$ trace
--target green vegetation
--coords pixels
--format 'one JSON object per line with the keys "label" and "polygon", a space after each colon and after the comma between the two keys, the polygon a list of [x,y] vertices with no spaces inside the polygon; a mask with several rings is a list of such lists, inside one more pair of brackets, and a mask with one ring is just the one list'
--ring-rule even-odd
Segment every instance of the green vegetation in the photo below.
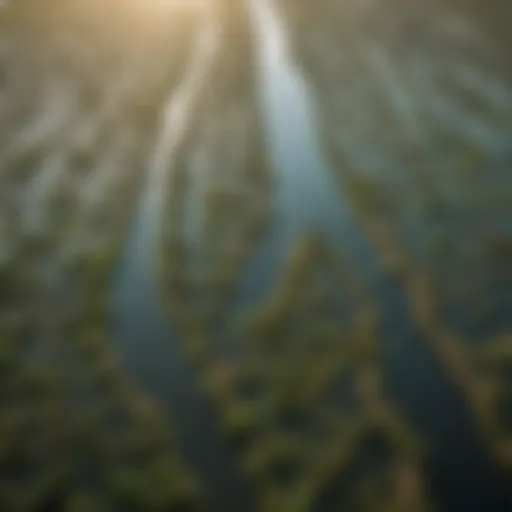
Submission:
{"label": "green vegetation", "polygon": [[[291,46],[316,99],[319,130],[334,173],[357,216],[359,224],[376,249],[384,269],[398,277],[417,326],[448,369],[469,404],[491,452],[503,463],[512,431],[503,422],[501,397],[510,397],[510,263],[506,256],[510,241],[510,199],[511,185],[507,150],[500,144],[510,138],[510,90],[495,62],[480,62],[482,47],[495,39],[489,32],[481,33],[481,18],[459,7],[452,12],[468,28],[464,48],[450,29],[427,21],[444,17],[445,10],[434,4],[421,4],[421,31],[410,38],[410,12],[398,8],[391,32],[386,30],[390,20],[383,16],[375,26],[374,11],[356,8],[346,9],[334,4],[322,6],[310,20],[306,3],[281,0],[277,3],[289,24]],[[417,84],[400,49],[402,38],[426,71],[422,85]],[[341,95],[333,83],[338,74],[350,84]],[[465,77],[479,78],[479,88],[466,87]],[[437,101],[454,110],[449,117],[435,107]],[[453,54],[451,64],[438,53],[440,48]],[[430,31],[435,29],[440,46],[431,45]],[[318,54],[322,48],[340,48],[339,52]],[[499,100],[489,90],[498,86],[502,94]],[[388,505],[381,499],[382,509],[399,510]],[[408,434],[397,434],[397,440],[403,437],[405,445]],[[414,134],[413,126],[421,127],[421,133]],[[304,38],[305,31],[312,35],[309,41]],[[377,510],[372,504],[365,509]]]}
{"label": "green vegetation", "polygon": [[[199,482],[179,445],[179,425],[135,386],[112,342],[114,305],[109,290],[126,244],[141,189],[146,186],[166,103],[185,75],[200,16],[184,8],[156,16],[145,6],[114,0],[47,0],[36,3],[22,0],[0,11],[0,82],[5,78],[7,102],[0,101],[0,196],[0,511],[191,511],[212,509],[206,501],[208,482]],[[249,259],[256,253],[274,219],[273,175],[268,162],[256,74],[256,57],[245,2],[222,0],[214,7],[220,45],[194,98],[181,135],[167,147],[175,151],[164,174],[164,210],[159,234],[158,282],[171,325],[204,393],[210,401],[217,426],[235,450],[239,467],[254,493],[258,511],[297,512],[320,509],[331,487],[343,489],[342,510],[417,512],[430,510],[424,465],[428,444],[408,425],[384,388],[381,313],[370,291],[376,287],[345,254],[321,236],[304,234],[291,248],[270,296],[247,311],[233,303]],[[391,35],[372,29],[363,7],[324,2],[314,14],[305,0],[277,0],[290,32],[290,50],[318,98],[318,121],[332,167],[360,225],[380,256],[383,268],[400,282],[416,325],[455,379],[495,460],[510,474],[512,463],[510,292],[510,230],[503,225],[510,215],[510,175],[471,133],[471,118],[456,134],[448,119],[421,118],[422,136],[410,129],[391,89],[413,95],[397,69],[409,69],[389,47]],[[446,88],[462,102],[472,99],[492,126],[493,137],[510,123],[508,107],[498,114],[477,91],[460,91],[448,74]],[[33,206],[44,229],[31,234],[21,215]],[[339,90],[359,93],[342,106]],[[50,110],[61,96],[66,116]],[[333,55],[315,53],[324,46],[340,49]],[[345,88],[333,87],[333,81],[347,77]],[[429,145],[444,154],[437,162]],[[363,120],[362,106],[374,115]]]}
{"label": "green vegetation", "polygon": [[[27,82],[24,89],[9,91],[11,108],[24,101],[23,92],[29,88],[38,102],[18,131],[16,124],[0,150],[8,159],[2,162],[2,189],[9,198],[16,193],[18,210],[31,207],[32,194],[23,192],[41,183],[45,188],[39,214],[45,218],[45,231],[37,237],[25,230],[17,217],[1,204],[0,223],[11,220],[10,246],[2,247],[0,270],[0,391],[2,406],[0,417],[0,509],[12,511],[52,510],[87,511],[116,510],[199,510],[201,487],[182,462],[180,451],[170,431],[170,422],[133,386],[112,343],[110,286],[131,222],[131,216],[144,181],[159,115],[159,106],[179,80],[182,73],[168,48],[164,51],[169,67],[142,62],[152,56],[156,41],[137,37],[116,14],[116,30],[130,32],[131,43],[107,49],[111,25],[100,26],[109,16],[107,3],[90,9],[86,17],[77,18],[80,1],[68,3],[67,8],[33,18],[39,6],[26,11],[20,3],[8,15],[10,44],[20,46],[14,53],[34,83]],[[77,101],[76,112],[71,107],[66,125],[46,118],[46,106],[52,103],[34,88],[45,89],[48,80],[54,85],[48,89],[70,92]],[[151,97],[155,104],[142,116],[130,116],[126,106],[136,96],[142,101]],[[85,91],[99,81],[109,85],[91,102]],[[102,181],[97,171],[107,160],[111,166],[123,166]],[[138,142],[123,146],[124,158],[113,158],[129,132]],[[179,59],[183,58],[192,35],[186,33],[184,23]],[[124,73],[113,69],[113,53],[119,53],[126,66]],[[41,137],[27,138],[29,125],[41,127]],[[122,80],[131,75],[130,96],[124,94]],[[64,172],[42,163],[63,160]],[[91,182],[95,180],[102,189],[93,194]],[[88,198],[85,189],[92,189]]]}

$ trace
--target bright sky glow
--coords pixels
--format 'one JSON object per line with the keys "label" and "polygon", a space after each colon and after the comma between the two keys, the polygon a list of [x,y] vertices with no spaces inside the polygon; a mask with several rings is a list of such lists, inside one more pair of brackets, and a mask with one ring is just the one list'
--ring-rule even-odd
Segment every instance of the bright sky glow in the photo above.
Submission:
{"label": "bright sky glow", "polygon": [[141,4],[147,7],[147,8],[156,7],[164,9],[189,8],[197,8],[205,4],[206,0],[131,0],[132,2]]}

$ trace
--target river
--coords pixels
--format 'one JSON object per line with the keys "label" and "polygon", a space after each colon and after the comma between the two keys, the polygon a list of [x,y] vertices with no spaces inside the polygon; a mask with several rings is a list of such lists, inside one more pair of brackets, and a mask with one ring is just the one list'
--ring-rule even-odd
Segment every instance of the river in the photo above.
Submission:
{"label": "river", "polygon": [[198,38],[197,48],[184,81],[169,99],[163,116],[160,136],[157,142],[145,189],[142,194],[132,233],[113,284],[113,296],[116,307],[115,319],[116,339],[126,368],[143,391],[154,397],[177,425],[180,450],[199,477],[212,511],[251,510],[248,491],[237,470],[233,448],[220,432],[207,399],[199,389],[197,376],[187,362],[164,306],[157,280],[156,266],[158,257],[160,230],[163,220],[169,173],[173,171],[174,155],[189,127],[187,117],[200,90],[214,48],[215,27],[207,25]]}
{"label": "river", "polygon": [[[386,389],[405,417],[432,444],[427,463],[427,472],[435,500],[444,509],[452,511],[510,510],[510,503],[472,428],[469,412],[455,388],[427,344],[412,324],[404,295],[395,281],[384,273],[371,246],[361,232],[347,200],[335,182],[322,155],[314,126],[314,114],[307,87],[289,54],[284,33],[270,3],[253,0],[252,7],[255,33],[259,46],[261,104],[272,163],[276,171],[276,214],[263,242],[249,262],[238,284],[231,309],[233,314],[264,299],[276,280],[288,249],[302,234],[314,232],[326,237],[349,254],[366,276],[383,316],[383,346]],[[207,400],[198,389],[196,376],[186,363],[159,296],[155,268],[160,208],[146,195],[141,204],[114,286],[114,293],[117,306],[116,320],[119,348],[129,370],[148,393],[157,397],[176,422],[181,435],[183,451],[190,464],[210,486],[213,510],[232,511],[249,510],[249,494],[237,471],[233,447],[220,435]]]}

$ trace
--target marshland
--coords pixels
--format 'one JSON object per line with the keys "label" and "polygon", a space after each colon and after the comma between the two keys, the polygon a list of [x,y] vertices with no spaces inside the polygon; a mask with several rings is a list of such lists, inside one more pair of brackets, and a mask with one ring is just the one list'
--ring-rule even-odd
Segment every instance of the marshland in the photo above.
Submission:
{"label": "marshland", "polygon": [[494,0],[484,9],[471,0],[416,1],[198,0],[13,0],[0,3],[0,509],[7,511],[107,511],[330,512],[507,511],[512,509],[512,150],[512,71],[507,57],[509,6]]}

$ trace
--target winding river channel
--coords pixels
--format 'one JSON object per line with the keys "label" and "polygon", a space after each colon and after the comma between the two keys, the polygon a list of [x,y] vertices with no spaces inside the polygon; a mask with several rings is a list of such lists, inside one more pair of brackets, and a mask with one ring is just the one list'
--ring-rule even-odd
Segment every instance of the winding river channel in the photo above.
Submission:
{"label": "winding river channel", "polygon": [[183,451],[208,490],[208,502],[214,504],[213,510],[251,510],[247,491],[237,471],[233,449],[218,429],[206,397],[200,393],[196,377],[186,361],[171,327],[161,299],[155,271],[158,252],[159,230],[162,224],[168,174],[172,171],[176,149],[189,128],[187,116],[204,80],[208,65],[215,52],[215,25],[208,24],[198,39],[192,63],[183,83],[169,99],[162,120],[161,134],[155,148],[153,161],[135,220],[133,231],[113,287],[114,300],[117,305],[116,324],[117,339],[123,342],[119,347],[128,368],[144,391],[158,399],[161,405],[179,419],[180,441]]}
{"label": "winding river channel", "polygon": [[[435,501],[449,511],[510,511],[510,503],[472,428],[468,410],[440,364],[411,321],[406,300],[397,283],[381,269],[371,245],[361,232],[347,198],[335,183],[322,152],[315,127],[314,101],[288,51],[286,35],[270,2],[253,0],[251,9],[256,40],[259,46],[259,83],[266,135],[272,165],[276,173],[276,213],[263,241],[249,261],[238,283],[231,308],[233,314],[262,302],[272,288],[290,246],[303,234],[316,233],[329,239],[352,258],[370,283],[383,317],[384,371],[387,392],[404,416],[430,443],[427,472]],[[170,113],[165,116],[152,170],[135,219],[133,230],[113,284],[116,311],[115,324],[119,350],[129,371],[143,390],[155,397],[176,419],[183,452],[208,489],[212,511],[251,511],[251,494],[238,469],[234,448],[221,434],[207,399],[198,388],[198,379],[184,357],[163,305],[155,271],[162,212],[160,193],[165,189],[165,172],[172,172],[173,153],[186,130],[187,112],[197,95],[214,45],[210,40],[198,44],[198,56],[180,90],[169,99]]]}

